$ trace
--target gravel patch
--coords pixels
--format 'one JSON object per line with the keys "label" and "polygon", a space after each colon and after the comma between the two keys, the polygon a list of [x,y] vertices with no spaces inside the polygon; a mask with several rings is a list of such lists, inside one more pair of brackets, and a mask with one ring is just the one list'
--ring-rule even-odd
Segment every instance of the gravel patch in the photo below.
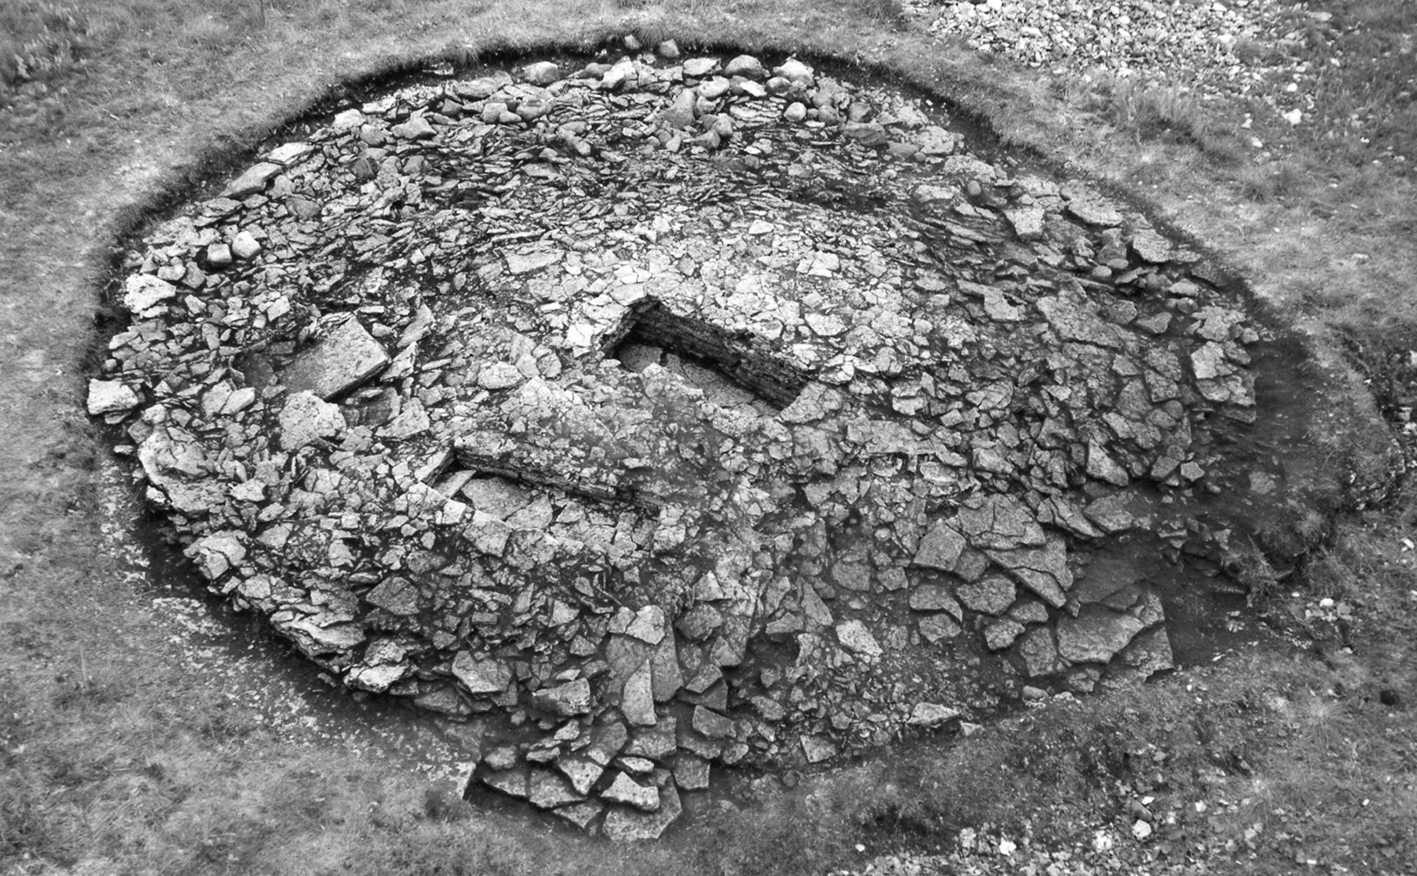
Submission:
{"label": "gravel patch", "polygon": [[[1031,0],[989,0],[983,3],[953,2],[941,9],[930,30],[937,35],[962,38],[971,48],[1006,56],[1025,65],[1058,73],[1144,78],[1148,83],[1186,86],[1208,95],[1244,96],[1275,80],[1305,73],[1307,67],[1284,50],[1298,46],[1301,38],[1292,9],[1285,4],[1255,0],[1239,0],[1236,4],[1140,1],[1118,2]],[[1312,13],[1307,17],[1320,24],[1326,21],[1325,13]]]}

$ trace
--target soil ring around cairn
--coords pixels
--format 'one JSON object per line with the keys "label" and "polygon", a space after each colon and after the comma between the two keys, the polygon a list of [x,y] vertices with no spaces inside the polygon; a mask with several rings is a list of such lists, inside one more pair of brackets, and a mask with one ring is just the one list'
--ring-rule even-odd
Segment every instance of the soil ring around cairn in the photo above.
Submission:
{"label": "soil ring around cairn", "polygon": [[985,717],[1025,692],[1079,692],[1168,670],[1227,596],[1223,570],[1257,531],[1281,532],[1334,507],[1344,485],[1304,441],[1317,422],[1305,411],[1326,380],[1297,347],[1248,314],[1247,301],[1198,255],[1087,185],[974,153],[940,106],[874,81],[833,76],[793,58],[774,65],[749,56],[673,59],[648,53],[589,62],[555,58],[409,84],[336,114],[269,152],[216,195],[153,227],[129,260],[119,294],[132,322],[113,337],[89,410],[124,429],[119,449],[135,456],[150,501],[215,591],[257,613],[350,688],[402,698],[475,725],[484,740],[473,780],[616,839],[657,838],[721,766],[791,771]]}

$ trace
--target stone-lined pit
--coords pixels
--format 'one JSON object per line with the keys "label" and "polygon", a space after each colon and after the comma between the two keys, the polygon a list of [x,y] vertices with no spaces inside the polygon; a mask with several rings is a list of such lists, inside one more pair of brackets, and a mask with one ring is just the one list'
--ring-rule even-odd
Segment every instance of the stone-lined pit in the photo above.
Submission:
{"label": "stone-lined pit", "polygon": [[256,612],[350,688],[401,697],[464,721],[483,739],[474,780],[619,840],[658,836],[717,766],[802,767],[986,716],[1024,689],[1084,692],[1113,679],[1142,679],[1174,665],[1166,609],[1213,591],[1219,566],[1255,522],[1307,511],[1289,479],[1304,455],[1262,450],[1266,417],[1254,381],[1278,348],[1200,257],[1085,185],[968,152],[941,107],[870,81],[846,82],[798,61],[637,55],[606,63],[559,60],[413,83],[317,122],[207,198],[153,229],[128,262],[120,296],[132,323],[113,337],[89,407],[123,429],[147,492],[214,591]]}

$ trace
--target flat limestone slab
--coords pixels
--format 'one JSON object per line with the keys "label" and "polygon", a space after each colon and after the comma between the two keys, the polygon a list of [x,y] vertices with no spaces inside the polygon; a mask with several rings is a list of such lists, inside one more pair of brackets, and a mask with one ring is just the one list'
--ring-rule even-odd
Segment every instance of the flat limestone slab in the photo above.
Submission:
{"label": "flat limestone slab", "polygon": [[388,364],[389,358],[382,346],[364,329],[357,319],[349,318],[330,330],[317,344],[300,354],[283,374],[285,386],[292,393],[308,391],[325,400],[338,396],[359,385]]}

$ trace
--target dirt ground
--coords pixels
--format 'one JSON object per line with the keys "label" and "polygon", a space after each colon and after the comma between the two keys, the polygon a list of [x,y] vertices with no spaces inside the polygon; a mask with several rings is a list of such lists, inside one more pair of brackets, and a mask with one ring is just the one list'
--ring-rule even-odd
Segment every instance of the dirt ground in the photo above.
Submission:
{"label": "dirt ground", "polygon": [[[1409,446],[1416,352],[1417,205],[1410,168],[1417,159],[1415,12],[1400,0],[1320,0],[1276,9],[1277,29],[1246,36],[1245,63],[1274,71],[1245,95],[1204,101],[1165,82],[1136,84],[1058,64],[1035,68],[931,34],[946,6],[902,6],[881,0],[639,3],[219,2],[195,15],[179,2],[64,3],[24,0],[0,10],[0,363],[0,821],[0,873],[1036,872],[1410,873],[1417,850],[1417,734],[1410,712],[1417,689],[1414,505],[1389,450]],[[135,544],[125,462],[110,458],[82,403],[116,313],[105,295],[116,242],[156,211],[241,164],[268,131],[346,82],[440,59],[465,64],[492,50],[598,45],[627,35],[761,51],[804,50],[886,70],[974,111],[1007,142],[1142,197],[1165,220],[1232,264],[1278,321],[1297,326],[1352,387],[1351,404],[1377,412],[1387,424],[1347,472],[1359,489],[1305,550],[1298,568],[1238,568],[1266,634],[1146,686],[1023,710],[965,737],[943,737],[797,781],[751,781],[756,802],[715,800],[657,846],[629,849],[587,839],[503,807],[467,805],[448,781],[459,740],[324,688],[316,673],[248,622],[222,612]],[[1313,95],[1297,125],[1286,120],[1294,93]]]}

